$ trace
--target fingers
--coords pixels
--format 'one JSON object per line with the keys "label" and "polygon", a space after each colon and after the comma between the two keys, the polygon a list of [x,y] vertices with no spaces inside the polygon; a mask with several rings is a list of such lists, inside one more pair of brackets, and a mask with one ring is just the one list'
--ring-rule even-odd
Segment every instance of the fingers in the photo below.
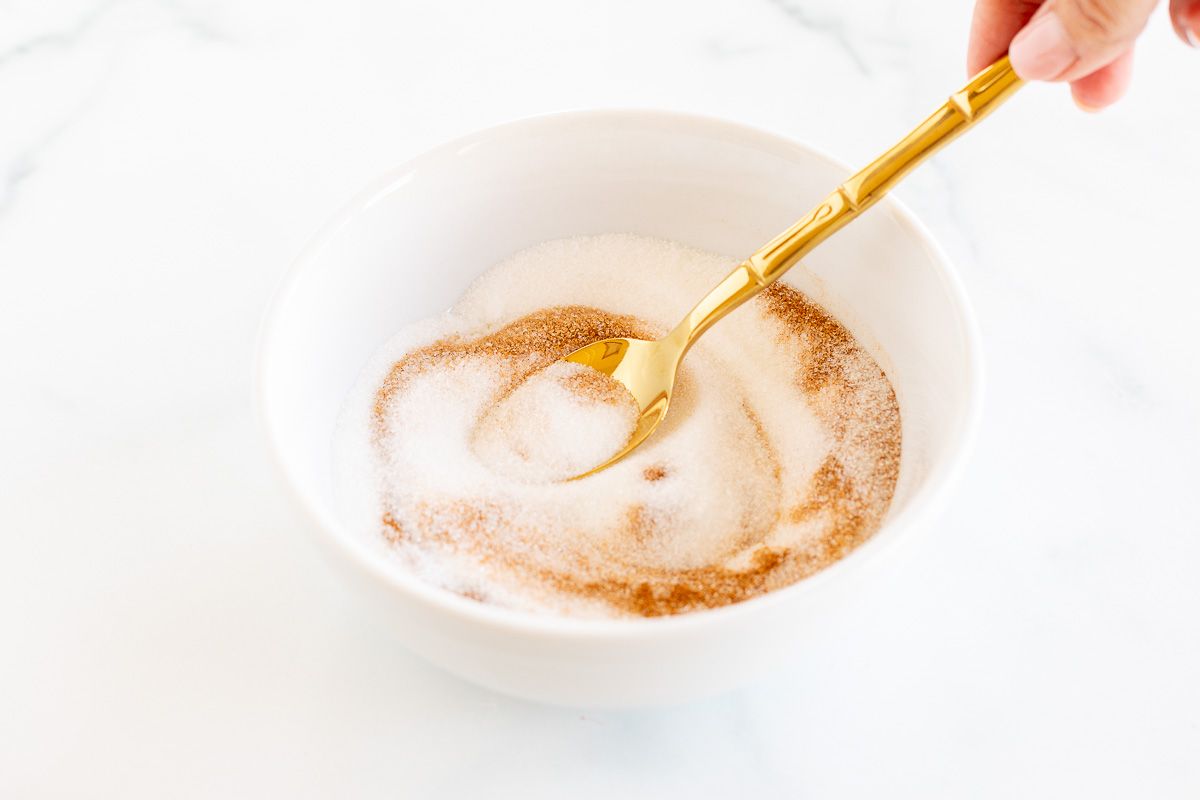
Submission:
{"label": "fingers", "polygon": [[1184,42],[1194,47],[1200,48],[1200,0],[1171,0],[1170,7],[1172,21],[1177,33]]}
{"label": "fingers", "polygon": [[972,75],[980,71],[1007,52],[1012,39],[1027,23],[1041,4],[1042,0],[978,0],[973,13],[968,54],[968,72]]}
{"label": "fingers", "polygon": [[1133,51],[1129,50],[1105,67],[1073,82],[1071,86],[1072,95],[1077,105],[1087,111],[1098,111],[1114,103],[1124,95],[1131,81],[1133,66]]}
{"label": "fingers", "polygon": [[1048,0],[1012,42],[1009,52],[1014,70],[1025,80],[1077,81],[1116,61],[1118,57],[1131,49],[1135,40],[1145,25],[1157,0]]}

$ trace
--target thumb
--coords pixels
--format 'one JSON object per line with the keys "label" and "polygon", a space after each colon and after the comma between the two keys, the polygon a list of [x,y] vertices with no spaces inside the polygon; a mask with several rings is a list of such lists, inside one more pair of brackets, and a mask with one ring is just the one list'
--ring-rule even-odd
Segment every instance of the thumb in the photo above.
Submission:
{"label": "thumb", "polygon": [[1130,48],[1144,27],[1158,0],[1048,0],[1012,42],[1009,52],[1012,65],[1017,74],[1026,80],[1073,81],[1104,67]]}

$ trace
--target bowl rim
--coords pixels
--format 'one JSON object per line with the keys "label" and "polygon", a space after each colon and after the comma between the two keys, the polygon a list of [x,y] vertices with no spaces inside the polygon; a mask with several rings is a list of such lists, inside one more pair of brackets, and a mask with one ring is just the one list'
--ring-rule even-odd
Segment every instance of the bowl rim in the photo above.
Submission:
{"label": "bowl rim", "polygon": [[808,577],[787,586],[730,605],[683,614],[648,618],[579,618],[523,611],[484,604],[462,597],[385,563],[365,542],[359,544],[336,517],[323,511],[302,489],[287,462],[270,419],[267,380],[271,352],[281,310],[297,281],[311,266],[319,253],[356,217],[409,180],[418,171],[494,137],[540,129],[544,132],[582,120],[610,124],[653,124],[676,127],[675,135],[693,135],[708,130],[782,157],[797,156],[817,159],[850,175],[852,168],[816,147],[792,137],[716,116],[658,109],[604,108],[553,112],[524,117],[478,130],[434,147],[386,171],[355,194],[313,236],[294,259],[269,300],[258,331],[254,364],[255,411],[259,433],[294,499],[321,531],[321,536],[373,580],[404,593],[430,610],[507,633],[531,637],[596,641],[658,637],[742,619],[782,605],[795,603],[842,580],[848,570],[861,569],[895,546],[905,533],[930,520],[962,473],[976,437],[982,412],[983,382],[982,345],[977,319],[958,273],[929,229],[901,202],[889,194],[877,204],[878,213],[885,213],[924,247],[949,296],[965,348],[967,371],[966,404],[951,435],[950,453],[935,464],[906,507],[848,555]]}

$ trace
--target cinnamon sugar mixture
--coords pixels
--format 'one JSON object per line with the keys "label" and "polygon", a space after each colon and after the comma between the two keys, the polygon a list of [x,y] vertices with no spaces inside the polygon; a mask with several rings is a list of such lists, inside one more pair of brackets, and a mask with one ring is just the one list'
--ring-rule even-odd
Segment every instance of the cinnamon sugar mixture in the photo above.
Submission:
{"label": "cinnamon sugar mixture", "polygon": [[894,393],[883,371],[842,325],[795,289],[776,284],[705,335],[685,360],[670,414],[655,435],[625,460],[587,479],[567,481],[620,449],[632,431],[637,405],[618,383],[586,367],[556,363],[564,354],[601,337],[658,338],[735,264],[729,259],[660,240],[622,234],[551,241],[523,251],[483,275],[449,313],[408,327],[379,351],[348,400],[335,443],[338,493],[343,512],[354,527],[387,543],[404,567],[425,580],[480,602],[540,612],[582,616],[659,616],[728,605],[798,581],[841,558],[878,530],[891,500],[900,466],[900,412]]}

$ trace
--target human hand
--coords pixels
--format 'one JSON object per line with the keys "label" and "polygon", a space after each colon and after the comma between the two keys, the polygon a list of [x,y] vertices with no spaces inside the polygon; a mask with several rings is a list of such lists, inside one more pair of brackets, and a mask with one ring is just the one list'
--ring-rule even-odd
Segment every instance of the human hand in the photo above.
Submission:
{"label": "human hand", "polygon": [[[1086,110],[1098,110],[1112,104],[1124,94],[1131,80],[1134,42],[1143,29],[1158,0],[977,0],[972,23],[968,61],[971,74],[978,72],[1007,51],[1016,74],[1027,80],[1069,82],[1075,102]],[[1186,43],[1200,48],[1200,0],[1170,0],[1171,15],[1177,33]]]}

